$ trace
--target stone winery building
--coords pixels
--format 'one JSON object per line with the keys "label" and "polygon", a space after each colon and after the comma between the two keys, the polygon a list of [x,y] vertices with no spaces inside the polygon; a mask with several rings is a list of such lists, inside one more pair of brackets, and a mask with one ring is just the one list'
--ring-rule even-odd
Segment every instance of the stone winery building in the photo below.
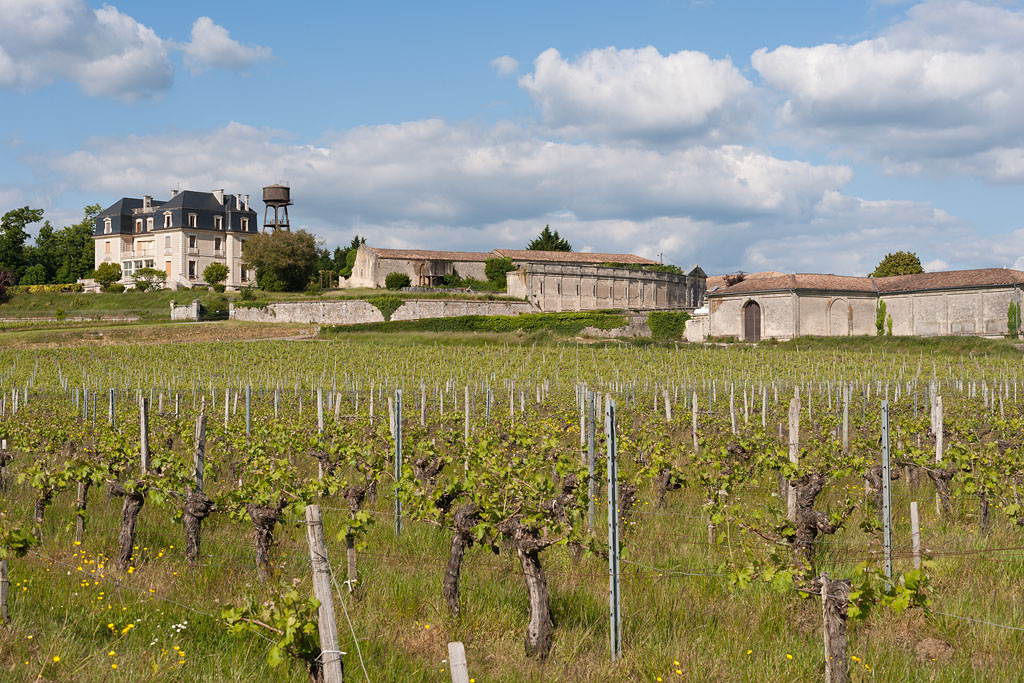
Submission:
{"label": "stone winery building", "polygon": [[913,336],[970,335],[997,337],[1007,334],[1008,308],[1011,303],[1021,304],[1021,291],[1024,287],[1024,272],[1008,269],[988,268],[876,278],[813,274],[753,274],[730,286],[718,278],[710,278],[707,310],[699,313],[687,326],[687,338],[693,341],[711,338],[731,337],[752,342],[770,338],[785,340],[800,336],[876,335],[876,317],[879,306],[885,304],[887,318],[892,317],[892,335]]}
{"label": "stone winery building", "polygon": [[684,275],[645,268],[660,265],[655,261],[631,254],[496,249],[490,252],[470,252],[375,248],[364,245],[358,249],[351,277],[341,285],[350,288],[383,287],[387,276],[396,272],[408,275],[413,286],[430,287],[439,285],[446,276],[456,273],[463,278],[486,279],[485,266],[489,259],[508,258],[516,268],[506,274],[507,295],[528,300],[540,311],[551,312],[591,310],[608,308],[644,310],[665,309],[694,309],[704,301],[706,273],[697,266]]}
{"label": "stone winery building", "polygon": [[229,273],[226,285],[233,288],[245,287],[255,275],[242,265],[242,245],[248,236],[258,232],[256,212],[249,207],[249,195],[225,194],[222,189],[210,192],[172,191],[170,200],[156,201],[150,195],[140,199],[125,197],[103,211],[95,219],[94,239],[96,268],[107,261],[121,266],[123,283],[132,283],[134,273],[141,268],[154,268],[166,272],[166,287],[175,289],[203,285],[202,272],[210,264],[216,262],[227,264]]}

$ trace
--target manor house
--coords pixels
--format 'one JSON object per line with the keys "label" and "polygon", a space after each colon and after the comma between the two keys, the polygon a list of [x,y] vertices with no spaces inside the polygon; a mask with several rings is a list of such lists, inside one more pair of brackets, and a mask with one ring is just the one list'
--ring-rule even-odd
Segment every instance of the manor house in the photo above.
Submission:
{"label": "manor house", "polygon": [[153,268],[165,271],[167,287],[174,289],[203,285],[202,272],[210,263],[218,262],[227,265],[229,272],[226,285],[233,288],[245,287],[254,274],[242,265],[242,245],[248,236],[257,233],[257,214],[249,207],[249,195],[225,194],[223,190],[204,192],[174,190],[167,201],[155,201],[150,195],[140,199],[125,197],[103,211],[95,219],[94,239],[96,268],[107,261],[121,266],[122,283],[130,283],[135,272],[142,268]]}

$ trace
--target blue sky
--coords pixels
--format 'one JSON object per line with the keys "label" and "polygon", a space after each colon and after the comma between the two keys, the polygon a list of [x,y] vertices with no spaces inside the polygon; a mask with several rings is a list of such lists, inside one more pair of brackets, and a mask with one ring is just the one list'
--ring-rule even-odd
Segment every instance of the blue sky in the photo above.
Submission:
{"label": "blue sky", "polygon": [[914,249],[930,269],[1024,265],[1024,231],[1018,210],[1024,163],[1024,10],[1017,2],[819,2],[355,3],[97,3],[90,0],[0,0],[0,209],[38,205],[57,225],[77,220],[84,203],[110,204],[123,195],[167,197],[172,187],[247,193],[257,199],[262,185],[287,179],[296,201],[291,218],[333,246],[362,233],[375,245],[475,250],[522,245],[547,223],[584,250],[639,253],[686,265],[697,262],[711,272],[770,270],[867,273],[887,250]]}

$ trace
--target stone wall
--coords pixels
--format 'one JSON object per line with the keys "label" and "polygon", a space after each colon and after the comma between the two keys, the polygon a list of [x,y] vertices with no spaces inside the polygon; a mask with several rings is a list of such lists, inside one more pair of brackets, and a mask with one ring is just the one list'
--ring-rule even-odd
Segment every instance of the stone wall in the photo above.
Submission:
{"label": "stone wall", "polygon": [[[262,308],[237,307],[231,303],[229,315],[230,320],[262,322],[311,323],[330,325],[382,322],[385,318],[373,304],[363,300],[337,300],[333,301],[304,301],[271,303]],[[411,299],[405,301],[391,316],[391,320],[407,320],[475,315],[513,315],[538,312],[536,308],[527,302],[426,299]]]}
{"label": "stone wall", "polygon": [[188,304],[184,305],[177,305],[174,300],[170,301],[171,315],[171,320],[186,321],[200,321],[201,307],[199,300],[197,299]]}
{"label": "stone wall", "polygon": [[877,300],[875,295],[863,293],[808,293],[796,291],[746,294],[734,296],[711,297],[709,304],[710,312],[710,336],[715,337],[733,337],[744,340],[744,308],[751,301],[760,307],[762,339],[774,338],[784,340],[802,335],[831,336],[874,335],[875,308]]}
{"label": "stone wall", "polygon": [[705,341],[710,333],[710,316],[706,313],[694,314],[686,323],[684,338],[689,342],[701,342]]}
{"label": "stone wall", "polygon": [[1007,310],[1011,302],[1020,301],[1019,291],[1012,287],[969,290],[955,290],[905,293],[901,294],[883,294],[881,298],[886,303],[887,313],[893,320],[893,334],[919,336],[961,335],[1000,336],[1007,334]]}
{"label": "stone wall", "polygon": [[540,310],[546,312],[580,311],[606,309],[656,310],[661,309],[695,309],[704,297],[705,279],[699,277],[632,269],[597,266],[538,264],[524,264],[520,269],[507,273],[507,292],[510,296],[526,298]]}

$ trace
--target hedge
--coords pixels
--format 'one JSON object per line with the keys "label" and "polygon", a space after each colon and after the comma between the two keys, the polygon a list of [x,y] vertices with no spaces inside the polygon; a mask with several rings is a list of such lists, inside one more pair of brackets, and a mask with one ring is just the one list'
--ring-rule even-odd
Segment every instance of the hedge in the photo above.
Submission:
{"label": "hedge", "polygon": [[384,318],[385,322],[390,321],[393,314],[404,302],[402,298],[392,295],[382,295],[367,298],[366,301],[377,308],[381,313]]}
{"label": "hedge", "polygon": [[686,323],[691,317],[687,312],[655,311],[648,315],[648,324],[654,340],[681,340],[684,336]]}
{"label": "hedge", "polygon": [[21,285],[9,287],[8,291],[12,293],[58,293],[83,292],[83,285],[80,283],[68,283],[66,284],[49,284]]}
{"label": "hedge", "polygon": [[323,332],[345,333],[350,332],[497,332],[536,331],[544,330],[567,335],[578,335],[586,326],[605,330],[619,328],[628,324],[628,319],[621,314],[601,312],[570,312],[566,313],[546,313],[490,316],[470,315],[445,318],[435,318],[355,324],[322,328]]}

